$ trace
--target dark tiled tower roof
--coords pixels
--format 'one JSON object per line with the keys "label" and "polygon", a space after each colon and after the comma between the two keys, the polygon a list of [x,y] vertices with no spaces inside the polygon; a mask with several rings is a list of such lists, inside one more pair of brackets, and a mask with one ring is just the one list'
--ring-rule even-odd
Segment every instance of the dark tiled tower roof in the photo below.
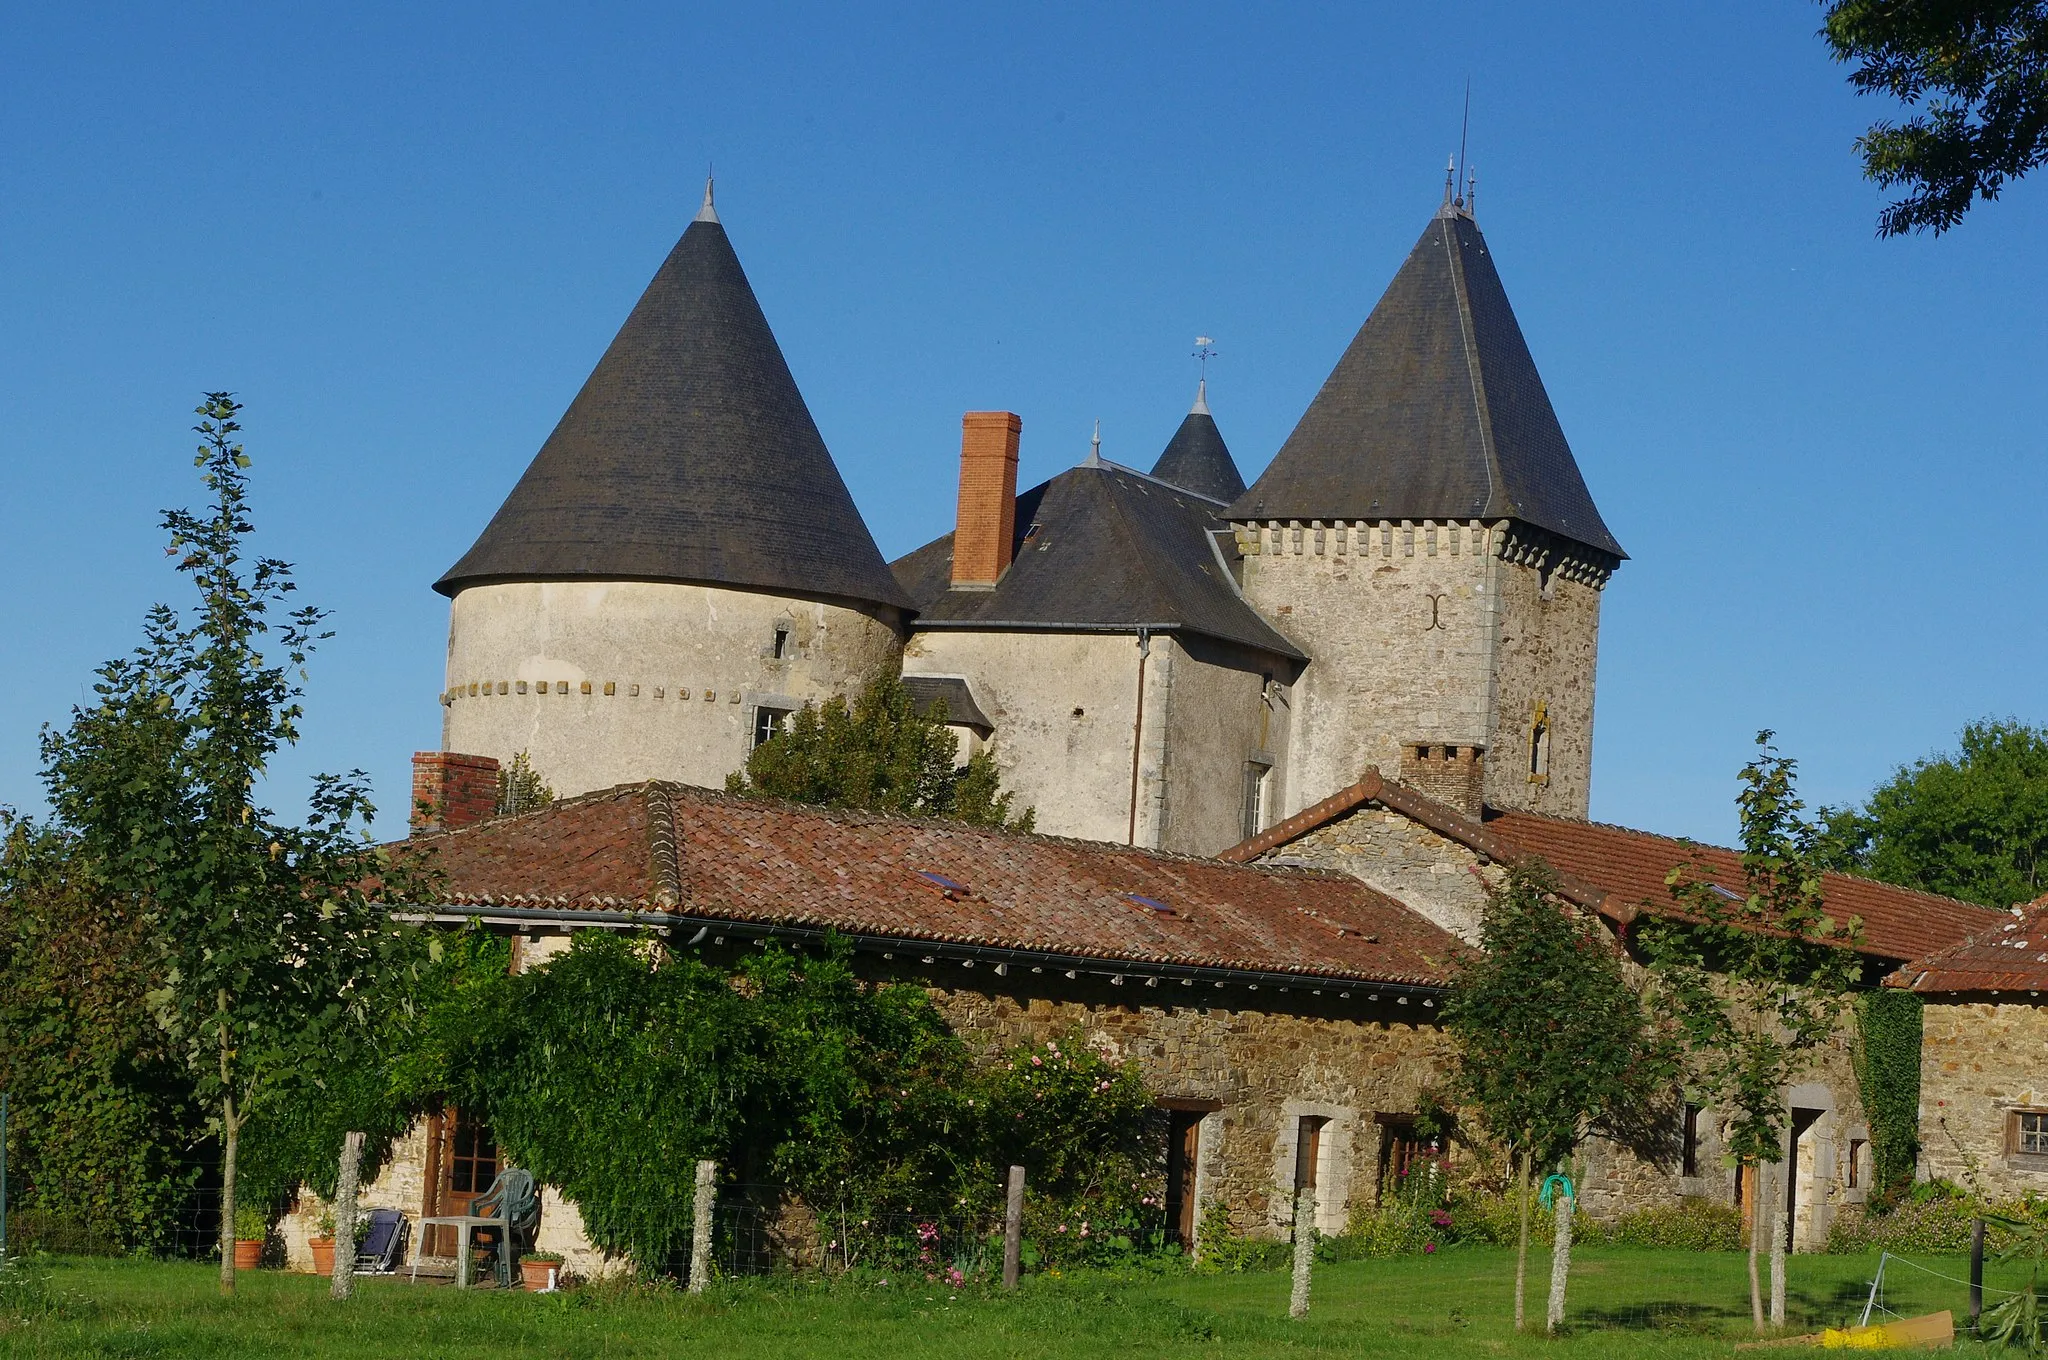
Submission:
{"label": "dark tiled tower roof", "polygon": [[916,629],[988,631],[1121,631],[1145,628],[1202,634],[1296,660],[1305,658],[1236,592],[1224,554],[1236,552],[1216,502],[1113,464],[1089,463],[1068,470],[1017,497],[1015,553],[1012,564],[993,589],[959,590],[951,582],[953,535],[944,535],[891,564],[919,612]]}
{"label": "dark tiled tower roof", "polygon": [[1484,239],[1469,214],[1448,205],[1429,226],[1268,469],[1226,512],[1235,520],[1516,519],[1618,559],[1625,557],[1592,501],[1531,357]]}
{"label": "dark tiled tower roof", "polygon": [[869,533],[819,433],[706,192],[706,206],[670,253],[569,408],[474,546],[434,587],[444,595],[487,582],[580,579],[692,582],[904,608],[908,604]]}
{"label": "dark tiled tower roof", "polygon": [[1151,473],[1153,477],[1219,502],[1231,503],[1245,491],[1245,484],[1205,401],[1205,384],[1200,387],[1193,407],[1162,453]]}

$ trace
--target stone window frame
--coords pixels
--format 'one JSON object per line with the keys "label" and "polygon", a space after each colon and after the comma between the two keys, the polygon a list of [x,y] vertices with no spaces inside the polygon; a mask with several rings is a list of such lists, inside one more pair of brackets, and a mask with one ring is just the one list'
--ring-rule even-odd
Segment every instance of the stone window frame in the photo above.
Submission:
{"label": "stone window frame", "polygon": [[1361,1118],[1370,1125],[1370,1112],[1362,1117],[1355,1108],[1330,1102],[1290,1098],[1282,1102],[1273,1142],[1271,1212],[1272,1225],[1284,1233],[1293,1226],[1294,1178],[1300,1120],[1305,1117],[1325,1119],[1318,1138],[1316,1221],[1318,1231],[1328,1236],[1340,1233],[1346,1225],[1353,1181],[1360,1170],[1357,1155]]}

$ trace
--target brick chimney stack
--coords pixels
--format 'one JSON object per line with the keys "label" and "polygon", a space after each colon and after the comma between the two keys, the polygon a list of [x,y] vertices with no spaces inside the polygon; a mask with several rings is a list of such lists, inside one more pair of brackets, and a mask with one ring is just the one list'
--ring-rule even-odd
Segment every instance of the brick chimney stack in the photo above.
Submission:
{"label": "brick chimney stack", "polygon": [[964,415],[958,508],[953,547],[952,586],[957,589],[992,589],[1011,562],[1015,531],[1015,509],[1021,418],[1009,412],[969,412]]}
{"label": "brick chimney stack", "polygon": [[1474,745],[1451,745],[1420,742],[1403,745],[1399,781],[1410,788],[1449,806],[1467,817],[1478,820],[1484,809],[1484,749]]}
{"label": "brick chimney stack", "polygon": [[437,751],[414,753],[413,762],[411,833],[418,836],[453,830],[486,820],[496,814],[499,762],[491,757]]}

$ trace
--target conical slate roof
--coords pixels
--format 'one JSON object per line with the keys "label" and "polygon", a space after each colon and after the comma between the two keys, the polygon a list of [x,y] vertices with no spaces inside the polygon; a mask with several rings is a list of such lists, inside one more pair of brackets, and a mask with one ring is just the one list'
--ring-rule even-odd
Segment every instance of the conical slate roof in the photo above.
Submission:
{"label": "conical slate roof", "polygon": [[1205,384],[1199,386],[1194,406],[1160,456],[1150,475],[1170,484],[1223,503],[1232,502],[1245,491],[1245,484],[1205,400]]}
{"label": "conical slate roof", "polygon": [[580,579],[692,582],[898,607],[909,605],[869,533],[807,409],[707,193],[706,206],[670,253],[561,420],[473,547],[434,587],[446,596],[485,582]]}
{"label": "conical slate roof", "polygon": [[1619,559],[1625,556],[1592,501],[1520,330],[1486,244],[1470,215],[1448,206],[1429,226],[1268,469],[1227,511],[1233,520],[1517,519]]}

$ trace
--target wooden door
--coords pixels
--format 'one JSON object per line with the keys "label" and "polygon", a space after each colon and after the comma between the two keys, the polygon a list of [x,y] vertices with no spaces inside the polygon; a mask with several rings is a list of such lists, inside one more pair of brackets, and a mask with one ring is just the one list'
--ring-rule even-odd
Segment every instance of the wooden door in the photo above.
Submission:
{"label": "wooden door", "polygon": [[[424,1216],[468,1215],[475,1199],[488,1190],[500,1171],[501,1159],[489,1125],[456,1109],[429,1118]],[[422,1236],[421,1254],[438,1257],[454,1254],[458,1236],[453,1228],[437,1228]]]}
{"label": "wooden door", "polygon": [[1172,1111],[1169,1124],[1166,1187],[1166,1232],[1188,1253],[1195,1249],[1198,1228],[1196,1192],[1201,1111]]}

